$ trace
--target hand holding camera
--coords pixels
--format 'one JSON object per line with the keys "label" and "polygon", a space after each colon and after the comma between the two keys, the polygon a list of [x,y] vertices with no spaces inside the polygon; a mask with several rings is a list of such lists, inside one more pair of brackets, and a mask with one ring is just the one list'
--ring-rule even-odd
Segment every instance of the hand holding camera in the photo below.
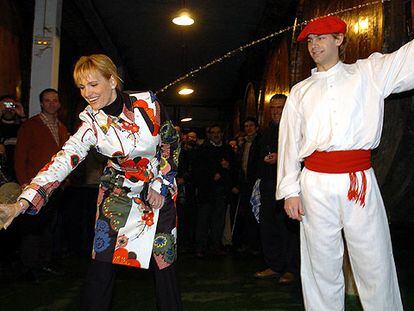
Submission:
{"label": "hand holding camera", "polygon": [[11,111],[15,112],[16,115],[22,118],[26,117],[25,116],[25,113],[22,104],[11,99],[6,99],[0,102],[0,110],[3,114],[6,110]]}

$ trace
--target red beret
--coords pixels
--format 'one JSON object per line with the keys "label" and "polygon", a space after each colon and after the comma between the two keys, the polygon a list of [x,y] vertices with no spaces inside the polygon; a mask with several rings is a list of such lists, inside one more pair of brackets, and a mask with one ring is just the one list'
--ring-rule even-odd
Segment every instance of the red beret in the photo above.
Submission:
{"label": "red beret", "polygon": [[341,33],[345,34],[346,32],[347,25],[344,21],[339,18],[335,16],[328,16],[319,18],[307,24],[298,36],[297,41],[301,41],[305,40],[308,36],[310,34],[320,35],[324,34]]}

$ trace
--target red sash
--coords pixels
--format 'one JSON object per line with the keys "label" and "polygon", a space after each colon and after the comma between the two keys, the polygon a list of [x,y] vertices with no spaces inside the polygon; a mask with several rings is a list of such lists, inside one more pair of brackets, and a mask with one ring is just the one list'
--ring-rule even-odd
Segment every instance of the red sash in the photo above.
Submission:
{"label": "red sash", "polygon": [[[304,162],[306,168],[313,171],[324,173],[331,173],[335,174],[342,173],[349,173],[350,185],[348,192],[348,200],[358,202],[363,207],[365,206],[366,184],[366,177],[364,170],[371,168],[371,150],[352,150],[348,151],[334,151],[328,152],[324,151],[322,152],[316,151],[306,158]],[[361,185],[358,184],[358,180],[356,174],[357,172],[361,172],[362,176],[362,181]]]}

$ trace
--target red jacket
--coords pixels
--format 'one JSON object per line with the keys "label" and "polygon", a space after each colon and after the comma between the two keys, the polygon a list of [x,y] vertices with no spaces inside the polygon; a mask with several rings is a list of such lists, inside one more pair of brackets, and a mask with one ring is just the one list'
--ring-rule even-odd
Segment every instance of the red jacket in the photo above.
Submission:
{"label": "red jacket", "polygon": [[59,151],[69,137],[69,134],[65,126],[59,122],[59,145],[57,145],[50,130],[41,119],[39,114],[23,123],[18,132],[14,163],[16,176],[18,181],[21,185],[29,183],[42,167],[50,161],[51,157]]}

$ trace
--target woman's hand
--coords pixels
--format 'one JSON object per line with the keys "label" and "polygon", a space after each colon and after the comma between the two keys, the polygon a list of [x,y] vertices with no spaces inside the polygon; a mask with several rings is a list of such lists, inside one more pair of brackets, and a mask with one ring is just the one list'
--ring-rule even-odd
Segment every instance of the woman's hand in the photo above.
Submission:
{"label": "woman's hand", "polygon": [[0,231],[2,228],[6,229],[12,223],[13,219],[17,217],[23,210],[24,209],[28,207],[28,203],[24,201],[20,201],[12,204],[0,204]]}
{"label": "woman's hand", "polygon": [[164,196],[163,196],[154,190],[150,188],[148,190],[147,200],[151,207],[155,209],[159,209],[163,207],[164,203]]}

